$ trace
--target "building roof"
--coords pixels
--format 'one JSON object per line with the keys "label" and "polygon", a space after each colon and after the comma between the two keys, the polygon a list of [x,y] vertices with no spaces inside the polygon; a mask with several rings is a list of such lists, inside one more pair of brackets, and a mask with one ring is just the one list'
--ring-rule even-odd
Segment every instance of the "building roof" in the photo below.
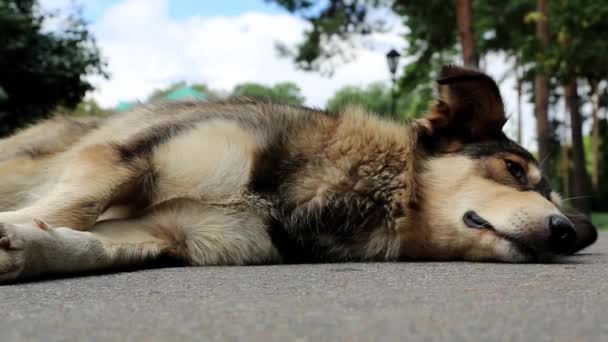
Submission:
{"label": "building roof", "polygon": [[[206,99],[207,97],[204,93],[192,87],[188,86],[182,86],[172,91],[163,97],[161,101],[163,100],[170,101],[201,101]],[[116,108],[116,112],[126,112],[131,110],[141,103],[137,101],[120,101]]]}
{"label": "building roof", "polygon": [[188,86],[184,86],[177,89],[168,94],[165,98],[168,100],[173,101],[198,100],[206,100],[206,95],[200,91]]}
{"label": "building roof", "polygon": [[132,110],[137,104],[137,102],[129,101],[121,101],[117,106],[116,110],[119,112],[124,112]]}

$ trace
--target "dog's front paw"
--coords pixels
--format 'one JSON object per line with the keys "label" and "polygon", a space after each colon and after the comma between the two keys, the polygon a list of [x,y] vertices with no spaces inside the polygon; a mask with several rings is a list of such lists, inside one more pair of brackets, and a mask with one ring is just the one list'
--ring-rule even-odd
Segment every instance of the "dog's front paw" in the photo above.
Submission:
{"label": "dog's front paw", "polygon": [[0,283],[11,281],[17,279],[23,272],[26,260],[25,253],[26,245],[27,247],[26,235],[19,233],[20,228],[12,224],[0,223]]}
{"label": "dog's front paw", "polygon": [[53,230],[43,222],[35,219],[33,224],[18,224],[0,223],[0,283],[4,283],[29,277],[37,274],[44,270],[46,258],[44,252],[45,247],[51,239],[50,232]]}

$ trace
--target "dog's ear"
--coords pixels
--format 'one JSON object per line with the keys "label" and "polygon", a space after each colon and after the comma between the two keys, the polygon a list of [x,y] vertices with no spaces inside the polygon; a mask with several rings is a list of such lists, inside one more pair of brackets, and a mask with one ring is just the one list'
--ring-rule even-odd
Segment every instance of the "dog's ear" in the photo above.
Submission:
{"label": "dog's ear", "polygon": [[481,140],[499,135],[507,119],[504,112],[503,102],[497,85],[491,77],[479,71],[450,65],[442,68],[437,84],[439,97],[426,118],[430,126],[431,132],[445,136],[449,136],[465,140]]}

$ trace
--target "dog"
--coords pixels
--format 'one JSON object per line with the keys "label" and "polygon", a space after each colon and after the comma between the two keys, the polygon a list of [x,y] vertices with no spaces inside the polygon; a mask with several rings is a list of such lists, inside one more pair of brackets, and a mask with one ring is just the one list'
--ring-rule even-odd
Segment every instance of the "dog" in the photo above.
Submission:
{"label": "dog", "polygon": [[0,281],[5,282],[71,273],[141,267],[165,256],[187,265],[239,265],[314,262],[436,260],[523,262],[551,260],[554,256],[571,254],[593,243],[598,233],[586,217],[565,211],[533,155],[507,137],[502,130],[506,120],[502,99],[495,81],[481,71],[445,65],[436,84],[438,97],[423,118],[410,122],[389,121],[352,106],[337,113],[248,99],[149,105],[105,119],[52,118],[0,142],[0,210]]}

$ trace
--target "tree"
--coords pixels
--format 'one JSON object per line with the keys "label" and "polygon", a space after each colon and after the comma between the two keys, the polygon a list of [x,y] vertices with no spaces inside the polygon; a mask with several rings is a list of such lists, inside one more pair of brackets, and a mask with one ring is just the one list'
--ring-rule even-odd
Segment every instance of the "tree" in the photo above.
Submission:
{"label": "tree", "polygon": [[582,126],[582,118],[580,111],[579,98],[577,84],[576,80],[570,80],[564,83],[564,99],[567,110],[570,116],[572,141],[572,158],[574,167],[573,190],[575,207],[583,213],[589,214],[591,210],[590,203],[591,188],[589,182],[589,177],[586,170],[586,163],[583,143]]}
{"label": "tree", "polygon": [[[534,94],[535,102],[535,112],[537,133],[538,149],[538,159],[545,163],[550,162],[549,166],[544,168],[544,171],[548,173],[552,171],[551,162],[551,145],[550,147],[551,134],[548,110],[550,93],[549,92],[549,82],[546,75],[546,71],[543,68],[542,61],[537,61],[537,66],[535,70]],[[541,43],[540,46],[541,51],[540,58],[544,58],[542,52],[547,50],[550,44],[549,21],[549,9],[547,5],[547,0],[537,0],[536,36]]]}
{"label": "tree", "polygon": [[305,99],[301,94],[301,90],[296,84],[289,82],[284,82],[278,83],[273,86],[266,86],[261,84],[249,82],[251,83],[246,83],[235,86],[232,95],[263,99],[279,103],[298,105],[303,104]]}
{"label": "tree", "polygon": [[66,110],[66,113],[77,116],[99,116],[101,117],[111,115],[112,111],[101,107],[94,99],[85,99],[72,110]]}
{"label": "tree", "polygon": [[526,90],[532,89],[533,79],[533,65],[530,61],[537,50],[531,40],[534,35],[534,26],[525,23],[527,16],[535,9],[534,0],[512,0],[507,2],[499,0],[474,1],[475,19],[475,27],[479,32],[476,41],[478,54],[482,56],[492,53],[498,53],[505,54],[512,63],[512,67],[502,78],[510,76],[515,78],[515,88],[517,96],[517,108],[516,112],[517,122],[517,141],[522,144],[523,120],[522,102],[526,94]]}
{"label": "tree", "polygon": [[600,154],[599,150],[600,144],[599,121],[600,101],[600,90],[598,82],[592,82],[591,86],[592,98],[592,155],[591,159],[592,161],[592,184],[593,190],[597,192],[599,188],[599,167]]}
{"label": "tree", "polygon": [[594,198],[593,209],[600,211],[608,211],[608,120],[605,118],[599,120],[599,131],[601,136],[599,150],[599,183],[597,192]]}
{"label": "tree", "polygon": [[457,0],[457,24],[462,48],[463,60],[464,65],[470,67],[477,67],[478,65],[477,55],[476,55],[473,13],[472,0]]}
{"label": "tree", "polygon": [[294,83],[290,82],[282,82],[274,85],[271,90],[274,94],[273,100],[279,102],[290,104],[299,105],[303,104],[305,99],[301,93],[301,89]]}
{"label": "tree", "polygon": [[[392,93],[391,89],[385,83],[379,82],[370,84],[365,88],[354,86],[346,86],[338,90],[328,101],[326,107],[331,111],[338,111],[348,105],[356,105],[361,106],[370,111],[381,116],[389,117],[393,117],[390,106]],[[402,96],[397,99],[397,103],[396,118],[404,118],[412,115],[422,115],[422,109],[412,107],[413,101],[408,100],[407,96]]]}
{"label": "tree", "polygon": [[[0,135],[8,134],[15,129],[39,118],[47,116],[58,106],[74,108],[79,104],[87,91],[94,88],[88,80],[86,76],[99,75],[106,77],[105,66],[95,42],[84,21],[77,12],[62,17],[56,13],[43,13],[36,0],[5,0],[0,3]],[[59,29],[49,31],[46,24],[51,18]]]}
{"label": "tree", "polygon": [[549,60],[556,61],[550,65],[559,82],[563,85],[564,96],[571,122],[573,174],[573,187],[574,205],[583,212],[590,213],[591,203],[590,197],[592,193],[591,184],[587,168],[583,139],[582,124],[584,119],[581,112],[580,100],[593,102],[593,90],[591,96],[583,97],[584,93],[579,94],[579,89],[585,80],[593,89],[594,85],[605,79],[608,72],[608,66],[604,63],[602,54],[597,52],[608,48],[608,43],[604,38],[608,33],[608,23],[604,20],[608,13],[608,3],[589,0],[570,1],[566,0],[553,0],[551,4],[551,13],[554,18],[552,28],[557,34],[556,38],[558,42]]}

